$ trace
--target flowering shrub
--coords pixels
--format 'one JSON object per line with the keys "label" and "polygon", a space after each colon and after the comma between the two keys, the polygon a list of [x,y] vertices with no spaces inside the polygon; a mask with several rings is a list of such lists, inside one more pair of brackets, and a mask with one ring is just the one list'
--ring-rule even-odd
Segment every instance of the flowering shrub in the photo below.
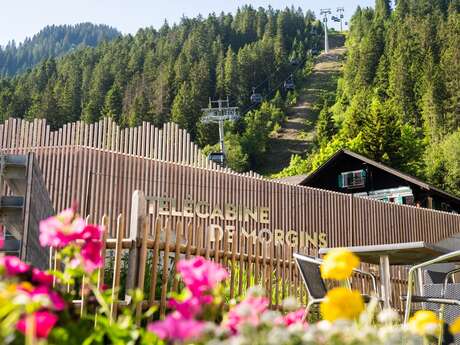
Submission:
{"label": "flowering shrub", "polygon": [[[114,320],[110,310],[110,290],[103,291],[97,287],[97,269],[103,267],[104,259],[101,255],[103,227],[88,225],[70,208],[56,216],[43,221],[40,225],[40,243],[55,249],[64,270],[57,272],[44,272],[14,257],[0,256],[0,344],[7,344],[124,344],[145,344],[259,345],[366,345],[427,344],[440,334],[441,323],[433,312],[421,311],[414,314],[407,327],[399,325],[399,314],[392,310],[385,310],[377,313],[378,301],[373,299],[366,308],[359,292],[342,287],[330,290],[320,308],[323,321],[307,324],[305,312],[292,297],[283,301],[283,311],[270,309],[270,301],[259,286],[249,289],[245,297],[238,301],[232,300],[229,305],[225,303],[224,286],[228,273],[224,267],[200,257],[179,261],[177,269],[185,287],[180,294],[171,294],[168,303],[169,311],[164,319],[137,326],[134,316],[135,306],[143,300],[141,291],[131,292],[133,302],[130,306],[121,308],[120,315]],[[340,280],[347,279],[360,262],[354,255],[339,249],[327,257],[321,271],[328,278]],[[79,294],[66,287],[85,279],[88,288],[83,292],[86,300],[90,302],[86,312],[80,315],[71,301],[80,298]],[[460,332],[460,319],[450,326],[451,333]],[[156,308],[152,308],[143,313],[144,318],[152,316]]]}

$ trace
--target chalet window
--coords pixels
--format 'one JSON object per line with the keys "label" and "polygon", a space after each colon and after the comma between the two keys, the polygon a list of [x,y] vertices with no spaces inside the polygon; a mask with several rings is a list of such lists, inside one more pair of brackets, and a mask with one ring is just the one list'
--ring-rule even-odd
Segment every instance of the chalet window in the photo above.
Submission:
{"label": "chalet window", "polygon": [[341,173],[338,178],[338,183],[340,188],[352,189],[365,187],[366,181],[366,174],[365,170],[355,170],[357,171],[353,171],[345,172]]}

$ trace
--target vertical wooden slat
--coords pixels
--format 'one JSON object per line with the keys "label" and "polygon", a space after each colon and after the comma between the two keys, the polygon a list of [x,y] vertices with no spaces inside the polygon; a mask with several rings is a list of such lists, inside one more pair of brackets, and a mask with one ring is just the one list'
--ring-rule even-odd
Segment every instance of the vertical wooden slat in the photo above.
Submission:
{"label": "vertical wooden slat", "polygon": [[166,309],[166,299],[168,290],[169,270],[169,249],[171,230],[172,223],[169,221],[167,221],[165,229],[166,234],[165,235],[165,239],[164,246],[165,244],[163,255],[163,266],[161,286],[160,314],[160,318],[164,318]]}
{"label": "vertical wooden slat", "polygon": [[[139,256],[139,262],[137,283],[137,287],[140,291],[144,292],[145,275],[147,259],[147,252],[148,230],[149,225],[147,216],[143,216],[142,227],[142,231],[141,246]],[[136,307],[136,325],[140,325],[142,314],[142,303],[138,303]]]}
{"label": "vertical wooden slat", "polygon": [[116,244],[114,256],[114,268],[112,286],[112,291],[110,309],[110,321],[111,323],[116,319],[117,315],[119,295],[119,290],[120,286],[122,255],[123,251],[122,246],[122,242],[125,235],[125,228],[124,217],[121,213],[117,218]]}

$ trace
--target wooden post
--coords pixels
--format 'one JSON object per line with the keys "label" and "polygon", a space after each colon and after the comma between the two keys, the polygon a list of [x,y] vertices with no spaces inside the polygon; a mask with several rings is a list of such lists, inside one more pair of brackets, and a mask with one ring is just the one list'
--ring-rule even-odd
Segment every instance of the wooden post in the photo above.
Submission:
{"label": "wooden post", "polygon": [[132,196],[131,213],[129,232],[129,238],[133,244],[130,249],[129,253],[128,268],[126,284],[126,290],[128,291],[137,287],[140,255],[140,245],[142,240],[143,228],[143,224],[146,218],[146,201],[144,192],[137,190],[135,190]]}
{"label": "wooden post", "polygon": [[434,207],[433,203],[433,199],[430,195],[428,198],[427,196],[427,208],[429,209],[433,209]]}

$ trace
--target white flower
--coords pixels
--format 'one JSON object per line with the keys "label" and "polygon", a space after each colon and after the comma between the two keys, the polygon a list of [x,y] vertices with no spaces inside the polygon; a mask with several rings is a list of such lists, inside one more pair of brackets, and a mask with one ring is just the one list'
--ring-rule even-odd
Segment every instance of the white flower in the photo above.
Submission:
{"label": "white flower", "polygon": [[299,309],[300,307],[300,305],[295,297],[288,297],[282,301],[282,307],[284,311],[294,311]]}
{"label": "white flower", "polygon": [[225,336],[229,334],[230,333],[228,329],[225,327],[221,326],[217,326],[216,328],[215,326],[214,332],[215,336],[219,338],[223,336]]}
{"label": "white flower", "polygon": [[267,341],[269,345],[280,345],[288,342],[289,340],[289,333],[283,328],[274,328],[268,333],[267,337]]}
{"label": "white flower", "polygon": [[350,327],[351,325],[352,327],[352,322],[350,320],[338,319],[333,323],[333,327],[336,329],[342,330]]}
{"label": "white flower", "polygon": [[280,312],[268,310],[262,314],[260,319],[262,323],[267,323],[265,324],[273,325],[281,316]]}
{"label": "white flower", "polygon": [[290,325],[289,325],[287,329],[289,333],[300,333],[304,331],[305,330],[305,326],[303,324],[299,323],[294,323]]}
{"label": "white flower", "polygon": [[378,314],[377,318],[380,323],[391,323],[399,321],[399,315],[395,310],[388,308],[383,310]]}
{"label": "white flower", "polygon": [[206,344],[207,345],[222,345],[222,341],[219,339],[213,339],[209,340]]}
{"label": "white flower", "polygon": [[241,304],[236,311],[239,316],[244,317],[250,316],[252,314],[252,310],[250,305],[246,304]]}
{"label": "white flower", "polygon": [[204,326],[203,332],[206,333],[217,333],[217,332],[219,328],[217,325],[211,322],[206,322]]}
{"label": "white flower", "polygon": [[247,290],[247,296],[260,297],[265,296],[265,291],[263,287],[259,285],[257,285],[252,287]]}
{"label": "white flower", "polygon": [[316,337],[314,332],[306,332],[302,337],[302,341],[307,343],[316,341]]}
{"label": "white flower", "polygon": [[233,336],[235,337],[231,337],[229,341],[229,345],[241,345],[245,344],[245,338],[241,336]]}
{"label": "white flower", "polygon": [[31,302],[31,301],[30,297],[23,293],[16,295],[13,300],[13,304],[18,305],[25,305]]}
{"label": "white flower", "polygon": [[403,336],[401,328],[393,326],[385,326],[378,329],[377,334],[378,337],[382,343],[382,344],[386,345],[390,345],[397,344],[401,343]]}
{"label": "white flower", "polygon": [[332,325],[329,321],[325,320],[321,320],[323,321],[319,321],[316,325],[318,329],[319,330],[323,332],[327,332],[331,330],[332,329]]}

